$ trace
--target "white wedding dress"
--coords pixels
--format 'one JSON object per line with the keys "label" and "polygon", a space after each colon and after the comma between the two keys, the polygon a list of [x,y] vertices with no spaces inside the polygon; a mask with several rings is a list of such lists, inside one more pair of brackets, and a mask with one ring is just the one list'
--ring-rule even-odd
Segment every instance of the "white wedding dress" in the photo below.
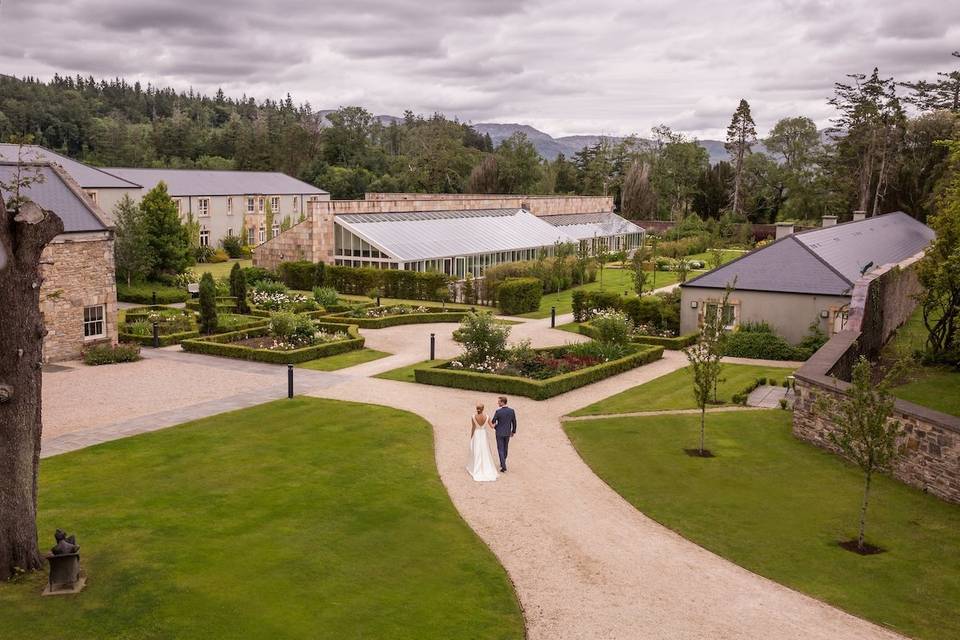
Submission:
{"label": "white wedding dress", "polygon": [[498,477],[498,471],[489,444],[487,435],[488,429],[486,415],[482,424],[477,424],[475,417],[470,417],[471,425],[474,429],[470,442],[470,456],[467,469],[475,481],[482,482],[496,481]]}

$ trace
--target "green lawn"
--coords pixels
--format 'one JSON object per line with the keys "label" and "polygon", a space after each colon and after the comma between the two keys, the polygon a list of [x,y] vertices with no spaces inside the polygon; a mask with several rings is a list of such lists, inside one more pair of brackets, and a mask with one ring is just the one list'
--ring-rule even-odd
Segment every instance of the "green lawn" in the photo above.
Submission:
{"label": "green lawn", "polygon": [[242,268],[253,266],[251,259],[232,259],[225,262],[219,263],[199,263],[191,268],[199,274],[209,272],[214,278],[227,277],[235,263],[239,263]]}
{"label": "green lawn", "polygon": [[[699,260],[704,262],[707,270],[712,269],[711,265],[712,255],[710,251],[691,255],[685,257],[689,260]],[[734,259],[746,254],[746,251],[742,251],[726,249],[722,251],[722,264],[726,264]]]}
{"label": "green lawn", "polygon": [[[899,398],[956,416],[960,416],[960,371],[940,366],[925,366],[917,364],[909,372],[903,384],[892,389],[892,393]],[[919,307],[897,332],[884,349],[884,357],[891,360],[900,357],[908,357],[925,348],[927,331],[923,323]]]}
{"label": "green lawn", "polygon": [[459,517],[436,473],[431,426],[413,414],[378,406],[299,397],[270,403],[44,460],[41,467],[39,528],[43,547],[50,547],[56,526],[77,534],[89,579],[87,589],[76,597],[40,598],[45,576],[38,573],[19,583],[0,584],[0,636],[19,639],[304,638],[523,638],[523,617],[507,576],[490,551]]}
{"label": "green lawn", "polygon": [[296,365],[297,367],[319,371],[333,371],[369,362],[392,355],[388,353],[372,349],[359,349],[335,355],[321,358],[309,361]]}
{"label": "green lawn", "polygon": [[[692,390],[692,379],[687,366],[681,369],[625,391],[573,412],[572,416],[582,416],[696,408]],[[718,386],[718,397],[722,404],[730,404],[732,395],[740,392],[758,377],[773,378],[778,384],[782,384],[784,378],[792,373],[792,369],[738,364],[724,364],[721,373],[722,380]]]}
{"label": "green lawn", "polygon": [[960,638],[960,618],[957,614],[960,583],[960,506],[948,504],[886,477],[875,477],[866,537],[889,552],[865,557],[843,550],[835,543],[855,537],[863,482],[860,472],[837,457],[795,439],[790,432],[791,413],[778,410],[708,415],[706,443],[717,457],[708,460],[685,455],[682,449],[696,446],[699,416],[687,415],[605,419],[564,423],[566,430],[582,457],[601,478],[639,510],[696,543],[752,571],[875,622],[917,638],[942,640]]}
{"label": "green lawn", "polygon": [[398,381],[416,383],[414,371],[418,368],[421,368],[437,361],[426,360],[378,374],[373,377]]}

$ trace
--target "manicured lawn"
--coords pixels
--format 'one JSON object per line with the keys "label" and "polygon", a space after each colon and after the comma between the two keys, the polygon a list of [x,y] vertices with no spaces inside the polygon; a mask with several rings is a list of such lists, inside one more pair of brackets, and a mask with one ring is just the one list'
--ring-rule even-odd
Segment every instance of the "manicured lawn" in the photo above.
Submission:
{"label": "manicured lawn", "polygon": [[317,359],[305,362],[297,365],[299,367],[319,371],[333,371],[361,364],[382,358],[392,355],[388,353],[372,349],[359,349],[340,354]]}
{"label": "manicured lawn", "polygon": [[688,457],[681,449],[697,445],[698,415],[679,415],[566,422],[564,427],[580,454],[598,475],[639,510],[696,543],[752,571],[875,622],[917,638],[942,640],[960,637],[960,618],[957,614],[960,583],[960,506],[948,504],[886,477],[875,477],[867,527],[867,540],[889,550],[879,555],[861,556],[839,548],[837,541],[855,538],[863,480],[860,472],[838,458],[795,439],[790,431],[791,413],[779,410],[708,415],[706,443],[717,457],[710,459]]}
{"label": "manicured lawn", "polygon": [[[940,366],[925,366],[917,364],[909,372],[903,384],[892,389],[892,393],[899,398],[949,414],[960,416],[960,371]],[[916,352],[924,350],[927,336],[927,330],[923,323],[919,307],[897,332],[884,349],[884,357],[890,359],[912,356]]]}
{"label": "manicured lawn", "polygon": [[560,330],[580,335],[579,329],[580,323],[574,322],[564,323],[566,324],[557,325],[554,329]]}
{"label": "manicured lawn", "polygon": [[378,374],[373,377],[397,381],[414,383],[416,382],[414,373],[415,369],[426,366],[437,361],[426,360]]}
{"label": "manicured lawn", "polygon": [[[575,411],[570,415],[581,416],[696,408],[692,390],[692,380],[688,367],[678,370]],[[723,364],[720,383],[717,390],[720,404],[730,404],[732,395],[740,392],[758,377],[773,378],[778,384],[782,384],[784,378],[792,373],[793,369],[733,364]]]}
{"label": "manicured lawn", "polygon": [[507,576],[490,551],[459,517],[436,473],[431,426],[412,414],[379,406],[303,398],[278,401],[44,460],[41,469],[40,523],[43,547],[50,547],[56,526],[77,534],[89,579],[87,589],[76,597],[40,598],[45,576],[37,574],[18,584],[0,584],[0,636],[22,640],[56,638],[87,639],[116,638],[523,638],[523,619]]}
{"label": "manicured lawn", "polygon": [[214,278],[227,277],[232,269],[234,263],[239,263],[242,268],[252,267],[252,259],[233,259],[220,263],[199,263],[191,268],[201,275],[208,271]]}

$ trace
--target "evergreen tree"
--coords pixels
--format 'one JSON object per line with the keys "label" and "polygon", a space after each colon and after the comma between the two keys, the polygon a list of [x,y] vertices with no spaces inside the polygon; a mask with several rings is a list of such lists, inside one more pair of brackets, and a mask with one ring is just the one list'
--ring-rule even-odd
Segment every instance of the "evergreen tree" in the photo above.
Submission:
{"label": "evergreen tree", "polygon": [[734,214],[742,213],[742,191],[745,157],[751,153],[752,146],[757,143],[755,124],[752,117],[749,104],[745,99],[741,99],[739,104],[733,115],[727,130],[727,137],[725,147],[731,158],[733,173],[734,184],[732,202],[732,210]]}
{"label": "evergreen tree", "polygon": [[231,270],[229,277],[230,289],[230,295],[237,299],[237,312],[241,314],[246,314],[249,310],[247,302],[247,289],[246,274],[240,266],[239,262],[235,262]]}
{"label": "evergreen tree", "polygon": [[518,132],[501,142],[497,149],[496,154],[498,173],[498,188],[500,193],[513,194],[526,194],[532,192],[540,178],[542,169],[540,163],[541,159],[535,148],[524,133]]}
{"label": "evergreen tree", "polygon": [[201,278],[199,295],[200,313],[200,331],[205,334],[210,334],[216,331],[218,325],[216,285],[210,272],[205,272]]}
{"label": "evergreen tree", "polygon": [[174,275],[180,273],[190,264],[189,243],[187,230],[180,220],[176,205],[168,195],[166,184],[162,181],[142,198],[140,205],[147,245],[153,258],[150,273],[154,279],[164,275]]}
{"label": "evergreen tree", "polygon": [[115,233],[114,248],[116,271],[129,285],[134,281],[145,278],[153,267],[154,259],[149,242],[145,218],[140,208],[126,193],[113,209]]}

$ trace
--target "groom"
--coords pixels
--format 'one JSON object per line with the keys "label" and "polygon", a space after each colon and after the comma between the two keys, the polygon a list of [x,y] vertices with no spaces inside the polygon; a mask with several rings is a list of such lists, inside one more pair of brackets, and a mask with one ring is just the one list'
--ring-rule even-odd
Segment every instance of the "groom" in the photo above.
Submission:
{"label": "groom", "polygon": [[516,434],[517,426],[516,414],[513,409],[507,406],[507,398],[501,395],[498,399],[498,408],[493,417],[491,422],[495,429],[497,445],[499,456],[501,472],[506,472],[506,460],[508,453],[508,446],[511,437]]}

